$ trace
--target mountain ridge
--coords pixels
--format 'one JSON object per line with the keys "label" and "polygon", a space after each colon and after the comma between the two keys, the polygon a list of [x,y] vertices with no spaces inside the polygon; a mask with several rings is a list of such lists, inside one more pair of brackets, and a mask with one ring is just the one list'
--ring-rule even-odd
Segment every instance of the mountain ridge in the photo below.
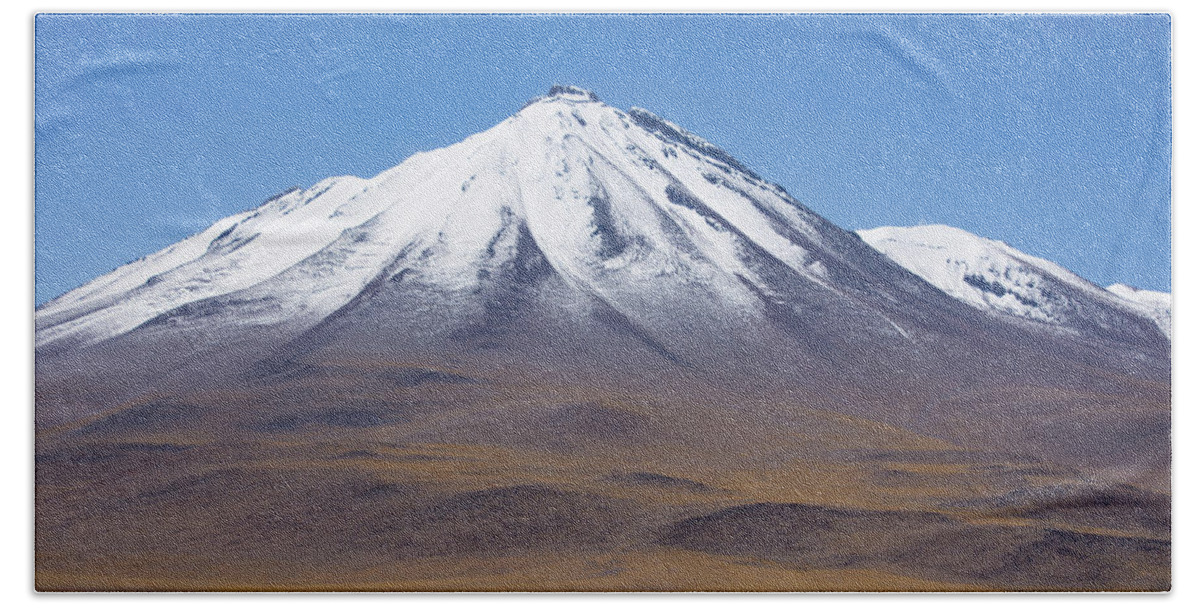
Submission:
{"label": "mountain ridge", "polygon": [[[1055,411],[1067,406],[1035,396],[1048,388],[1122,394],[1124,377],[1158,387],[1169,376],[1169,344],[1147,320],[1129,315],[1120,333],[1048,333],[982,313],[907,270],[854,235],[829,222],[700,138],[647,112],[625,113],[580,89],[567,88],[540,98],[494,127],[446,148],[420,153],[370,179],[339,177],[286,193],[48,303],[36,312],[39,424],[59,429],[150,394],[298,380],[346,360],[388,361],[454,371],[468,377],[507,378],[524,386],[570,384],[619,396],[720,389],[734,400],[789,398],[954,440],[1080,454],[1077,448],[1047,443],[1034,420],[1008,422],[1009,432],[983,435],[962,420],[1008,418],[985,394],[1014,390]],[[1119,415],[1159,418],[1164,414],[1151,408]],[[113,374],[111,359],[131,362],[122,374]]]}
{"label": "mountain ridge", "polygon": [[[1166,338],[1170,339],[1169,294],[1143,291],[1117,285],[1105,289],[1050,261],[1021,251],[1001,241],[986,238],[947,225],[923,225],[910,227],[882,227],[856,231],[860,236],[878,250],[951,296],[981,310],[1079,332],[1089,332],[1099,337],[1119,332],[1112,325],[1120,312],[1130,312],[1154,321]],[[1091,323],[1101,319],[1097,327]]]}
{"label": "mountain ridge", "polygon": [[[305,190],[292,190],[275,197],[255,210],[220,220],[207,230],[184,241],[148,257],[149,262],[163,261],[161,265],[141,264],[150,267],[135,273],[136,262],[43,305],[38,312],[38,346],[69,336],[89,333],[78,320],[104,307],[104,288],[124,290],[121,295],[135,300],[135,304],[122,304],[123,319],[112,313],[96,324],[110,326],[94,330],[94,339],[104,339],[130,330],[172,308],[199,300],[252,288],[335,246],[335,241],[357,231],[353,236],[361,242],[369,242],[366,229],[371,222],[382,221],[398,204],[385,199],[372,205],[350,205],[373,188],[383,188],[408,166],[418,165],[430,158],[460,151],[469,156],[480,151],[471,147],[474,141],[525,118],[524,114],[536,111],[539,105],[566,104],[571,107],[569,119],[560,109],[558,118],[579,121],[581,129],[587,127],[575,106],[583,104],[607,108],[592,94],[570,87],[556,87],[558,93],[537,100],[517,114],[491,129],[448,148],[418,154],[368,180],[350,177],[328,178]],[[765,207],[746,191],[755,188],[779,188],[766,184],[718,148],[689,133],[644,111],[628,114],[616,110],[607,116],[609,124],[599,126],[605,130],[619,125],[629,129],[628,117],[637,117],[633,122],[651,126],[646,131],[659,139],[625,143],[628,149],[637,149],[638,161],[653,170],[660,161],[643,148],[652,145],[672,145],[663,149],[663,157],[683,150],[708,163],[710,173],[704,173],[705,187],[722,186],[756,205],[761,212]],[[585,168],[590,184],[570,184],[578,190],[588,190],[585,200],[591,208],[593,237],[612,254],[623,238],[611,218],[611,211],[605,207],[609,194],[604,188],[596,189],[592,168]],[[733,227],[724,215],[710,210],[692,194],[697,180],[687,186],[671,178],[665,182],[665,197],[673,206],[687,208],[719,230],[745,231],[746,226]],[[793,230],[781,237],[779,227],[789,220],[781,217],[792,209],[771,209],[769,219],[775,226],[757,226],[757,238],[772,239],[769,256],[776,258],[803,258],[808,252],[794,244],[801,236]],[[322,197],[341,203],[322,223],[310,221],[316,217],[306,217],[304,223],[281,220]],[[238,259],[222,264],[222,258],[254,249],[270,249],[271,255],[255,257],[256,274],[241,269],[247,262]],[[171,292],[171,273],[186,265],[198,266],[209,260],[217,262],[212,268],[202,268],[199,275],[180,277]],[[522,209],[524,202],[515,202],[489,211],[492,216],[503,214],[505,208],[523,218],[536,214],[536,210]],[[749,185],[738,187],[718,174],[737,170],[748,177]],[[807,268],[801,263],[791,263],[792,269],[813,278],[824,269],[818,262]],[[679,217],[668,217],[674,208],[652,209],[658,217],[648,219],[678,223]],[[729,267],[729,244],[723,250],[711,248],[704,252],[707,258],[725,257],[724,264]],[[800,210],[808,224],[816,223],[816,215],[787,199],[782,200]],[[264,224],[258,217],[274,213],[277,221],[251,230],[249,224]],[[332,299],[345,304],[352,296],[353,287],[349,287]],[[662,198],[663,194],[647,193],[635,186],[627,195]],[[474,184],[476,172],[460,184],[465,194]],[[400,243],[406,238],[420,238],[420,233],[392,238],[402,246],[409,246],[415,242]],[[415,209],[418,214],[446,214],[444,209]],[[564,142],[572,143],[571,133],[561,133]],[[371,267],[379,271],[387,264],[376,261]],[[489,229],[492,238],[498,235],[500,227]],[[271,228],[280,226],[284,234],[273,234]],[[442,239],[447,232],[441,229],[435,238]],[[364,277],[358,281],[361,287],[370,279]],[[402,232],[405,226],[395,225],[392,229]],[[303,241],[311,244],[305,249],[299,249]],[[109,300],[120,298],[118,294],[110,294]]]}

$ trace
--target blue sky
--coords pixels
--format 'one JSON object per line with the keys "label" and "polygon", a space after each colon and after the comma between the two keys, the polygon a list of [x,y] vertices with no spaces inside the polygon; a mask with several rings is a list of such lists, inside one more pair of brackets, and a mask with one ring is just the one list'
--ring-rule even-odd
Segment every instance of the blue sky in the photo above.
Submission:
{"label": "blue sky", "polygon": [[941,222],[997,239],[1061,264],[1102,285],[1118,282],[1170,291],[1170,183],[1171,137],[1170,20],[1162,15],[946,16],[942,15],[690,16],[42,16],[35,23],[35,299],[39,303],[296,185],[307,186],[333,174],[374,175],[416,152],[447,145],[494,125],[557,82],[589,87],[614,107],[645,107],[716,143],[819,213],[848,229]]}

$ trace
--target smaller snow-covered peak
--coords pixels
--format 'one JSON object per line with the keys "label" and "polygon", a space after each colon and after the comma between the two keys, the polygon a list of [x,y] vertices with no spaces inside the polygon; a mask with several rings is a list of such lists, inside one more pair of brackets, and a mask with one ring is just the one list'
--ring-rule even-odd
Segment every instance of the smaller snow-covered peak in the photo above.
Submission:
{"label": "smaller snow-covered peak", "polygon": [[1112,289],[1105,290],[1052,262],[1023,252],[1001,241],[985,238],[961,229],[944,225],[926,225],[911,227],[884,227],[857,231],[864,241],[902,266],[948,294],[979,309],[1068,329],[1078,333],[1124,334],[1131,330],[1126,318],[1131,314],[1153,320],[1166,336],[1170,336],[1169,323],[1147,306]]}

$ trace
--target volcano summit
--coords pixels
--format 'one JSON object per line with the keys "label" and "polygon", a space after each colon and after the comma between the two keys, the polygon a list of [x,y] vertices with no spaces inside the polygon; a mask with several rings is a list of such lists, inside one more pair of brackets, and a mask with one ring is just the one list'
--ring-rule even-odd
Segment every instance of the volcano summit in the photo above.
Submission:
{"label": "volcano summit", "polygon": [[1162,589],[1169,585],[1170,341],[1153,321],[1130,306],[1066,304],[1052,311],[1070,322],[1032,323],[1049,305],[1028,304],[1029,315],[996,315],[906,269],[850,232],[833,225],[711,143],[643,109],[620,111],[580,88],[557,86],[498,125],[446,148],[416,155],[372,178],[336,177],[285,193],[53,300],[36,311],[38,587],[42,588],[687,589]]}

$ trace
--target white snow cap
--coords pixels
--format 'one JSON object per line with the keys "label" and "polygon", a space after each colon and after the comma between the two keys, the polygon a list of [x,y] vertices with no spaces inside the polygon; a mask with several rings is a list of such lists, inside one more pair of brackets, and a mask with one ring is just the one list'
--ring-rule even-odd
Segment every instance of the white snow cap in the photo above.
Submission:
{"label": "white snow cap", "polygon": [[1155,321],[1166,336],[1170,337],[1169,311],[1164,325],[1163,316],[1118,288],[1105,290],[1055,263],[1023,252],[1001,241],[985,238],[961,229],[944,225],[923,225],[910,227],[882,227],[856,232],[869,244],[902,266],[948,294],[979,309],[1062,327],[1079,326],[1079,321],[1098,305],[1128,311]]}
{"label": "white snow cap", "polygon": [[580,87],[557,85],[499,124],[445,148],[416,154],[373,178],[339,177],[285,193],[252,210],[217,221],[211,228],[46,303],[35,313],[38,347],[61,340],[87,344],[118,336],[155,320],[162,322],[201,311],[237,309],[233,322],[247,325],[314,324],[354,298],[373,282],[407,271],[446,293],[469,293],[498,261],[514,254],[516,230],[525,230],[561,277],[575,287],[621,310],[654,310],[655,300],[702,286],[713,305],[745,317],[745,308],[758,306],[759,296],[745,285],[759,275],[745,260],[744,240],[751,240],[763,251],[820,283],[826,273],[799,239],[821,240],[813,214],[747,170],[714,145],[646,112],[626,113],[600,102],[597,95]]}

